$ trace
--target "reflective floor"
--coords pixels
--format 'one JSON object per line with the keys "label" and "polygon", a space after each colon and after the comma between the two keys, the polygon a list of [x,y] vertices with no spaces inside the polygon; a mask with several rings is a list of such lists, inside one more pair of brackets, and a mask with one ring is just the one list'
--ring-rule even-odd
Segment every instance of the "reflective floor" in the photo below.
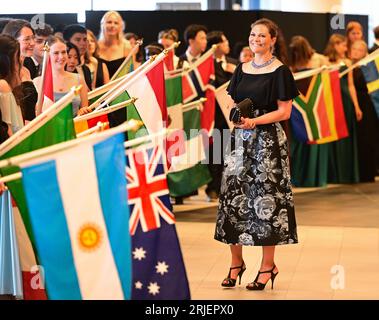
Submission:
{"label": "reflective floor", "polygon": [[192,299],[379,299],[379,180],[374,183],[347,185],[333,185],[323,189],[294,189],[294,195],[298,228],[299,245],[278,246],[276,250],[276,262],[280,272],[275,281],[274,291],[269,284],[264,292],[253,292],[245,289],[245,285],[254,279],[260,263],[261,255],[261,247],[244,247],[244,255],[247,269],[243,276],[241,285],[231,289],[221,288],[220,283],[227,274],[230,262],[229,246],[213,240],[217,203],[206,203],[203,189],[198,196],[186,199],[184,205],[174,207],[177,219],[177,228],[191,289]]}

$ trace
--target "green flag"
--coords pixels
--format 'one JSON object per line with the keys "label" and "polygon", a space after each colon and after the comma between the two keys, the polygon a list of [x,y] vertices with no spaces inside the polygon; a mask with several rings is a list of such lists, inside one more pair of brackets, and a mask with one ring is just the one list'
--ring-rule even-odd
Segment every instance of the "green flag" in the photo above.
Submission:
{"label": "green flag", "polygon": [[[176,146],[173,154],[168,153],[169,166],[168,179],[168,183],[171,196],[176,197],[186,195],[191,193],[207,183],[211,180],[211,177],[207,165],[201,163],[205,158],[203,139],[200,133],[201,126],[200,119],[200,112],[197,108],[193,108],[183,111],[182,96],[182,74],[177,76],[166,78],[166,97],[169,119],[169,129],[178,129],[173,133],[176,137],[183,135],[182,138],[176,141],[181,141],[183,145]],[[168,148],[170,151],[170,142]]]}
{"label": "green flag", "polygon": [[[24,137],[20,137],[21,141],[17,143],[13,146],[5,147],[0,156],[0,160],[5,159],[19,155],[39,149],[76,138],[74,128],[71,103],[70,103],[52,117],[47,117],[36,124],[28,131],[26,131]],[[28,234],[33,244],[34,240],[30,223],[26,201],[21,179],[17,179],[6,183],[13,197],[16,202],[25,225]],[[9,166],[7,167],[0,168],[0,173],[3,176],[20,172],[19,167],[15,166]],[[43,113],[40,117],[44,117]]]}

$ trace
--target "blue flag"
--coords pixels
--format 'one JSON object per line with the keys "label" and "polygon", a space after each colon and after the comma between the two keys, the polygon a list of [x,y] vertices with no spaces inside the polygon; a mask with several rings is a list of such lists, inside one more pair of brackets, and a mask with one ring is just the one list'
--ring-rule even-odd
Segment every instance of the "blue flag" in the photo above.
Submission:
{"label": "blue flag", "polygon": [[126,173],[128,181],[128,198],[130,209],[130,230],[132,237],[132,261],[133,268],[132,299],[141,300],[179,300],[190,299],[189,286],[179,242],[175,226],[175,218],[172,212],[167,184],[165,155],[162,147],[156,145],[152,147],[143,146],[128,151]]}
{"label": "blue flag", "polygon": [[70,148],[21,165],[23,180],[33,233],[35,235],[37,252],[44,270],[47,294],[50,299],[129,299],[131,291],[131,259],[129,227],[129,211],[126,193],[124,138],[122,133],[96,143],[89,141],[83,142]]}

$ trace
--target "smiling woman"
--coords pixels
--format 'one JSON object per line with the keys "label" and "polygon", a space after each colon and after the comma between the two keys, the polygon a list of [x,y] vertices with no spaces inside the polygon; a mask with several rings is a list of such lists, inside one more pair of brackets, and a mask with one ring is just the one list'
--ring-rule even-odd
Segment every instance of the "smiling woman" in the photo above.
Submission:
{"label": "smiling woman", "polygon": [[215,235],[215,239],[230,245],[232,258],[230,272],[221,285],[225,287],[235,287],[238,276],[240,279],[246,268],[242,254],[242,246],[262,246],[263,255],[260,269],[254,281],[247,285],[247,290],[263,290],[267,282],[271,279],[272,285],[278,273],[274,260],[275,245],[293,244],[298,242],[294,207],[289,170],[288,148],[286,135],[279,122],[288,119],[291,113],[292,99],[299,94],[292,74],[288,68],[272,54],[278,33],[278,27],[269,19],[260,19],[251,25],[249,44],[254,56],[253,60],[239,65],[234,73],[227,90],[234,102],[238,103],[247,98],[252,99],[254,106],[253,118],[241,118],[241,122],[236,124],[226,150],[225,165],[222,179]]}

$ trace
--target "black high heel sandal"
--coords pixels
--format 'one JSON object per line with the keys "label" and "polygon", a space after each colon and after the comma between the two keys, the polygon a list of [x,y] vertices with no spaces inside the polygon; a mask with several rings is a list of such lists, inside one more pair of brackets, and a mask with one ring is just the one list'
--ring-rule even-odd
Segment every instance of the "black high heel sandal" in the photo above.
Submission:
{"label": "black high heel sandal", "polygon": [[[224,279],[221,285],[221,286],[226,287],[235,287],[237,279],[238,279],[239,276],[239,284],[241,284],[241,280],[242,276],[246,269],[246,266],[244,262],[243,262],[241,266],[233,267],[230,268],[227,278]],[[237,278],[235,279],[231,278],[231,270],[235,270],[233,269],[240,269],[239,273],[237,274]]]}
{"label": "black high heel sandal", "polygon": [[[271,282],[272,284],[271,289],[273,289],[274,282],[275,278],[279,272],[275,273],[273,271],[276,267],[276,265],[274,265],[272,269],[267,271],[258,271],[258,273],[254,281],[246,286],[246,289],[255,291],[264,290],[265,287],[268,282],[271,278]],[[265,283],[261,283],[257,281],[259,277],[260,274],[264,274],[262,273],[271,273],[271,275],[270,279]]]}

